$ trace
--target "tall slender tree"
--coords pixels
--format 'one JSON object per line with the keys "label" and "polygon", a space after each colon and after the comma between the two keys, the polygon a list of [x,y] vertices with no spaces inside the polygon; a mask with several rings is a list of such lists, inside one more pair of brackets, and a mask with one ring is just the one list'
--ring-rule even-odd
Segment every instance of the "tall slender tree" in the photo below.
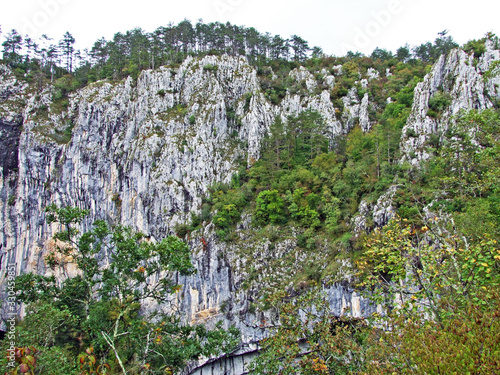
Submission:
{"label": "tall slender tree", "polygon": [[73,59],[75,51],[74,46],[75,40],[73,36],[68,32],[66,32],[63,37],[63,38],[59,43],[59,45],[61,50],[62,56],[65,60],[65,64],[66,68],[67,71],[72,72],[73,70]]}
{"label": "tall slender tree", "polygon": [[12,29],[10,33],[6,36],[6,40],[2,44],[3,48],[3,59],[7,61],[13,65],[21,62],[22,58],[20,54],[23,46],[23,40],[22,36],[18,34],[16,30]]}
{"label": "tall slender tree", "polygon": [[296,35],[293,35],[290,40],[292,49],[293,49],[294,53],[294,60],[299,61],[300,61],[304,60],[307,56],[307,54],[310,50],[309,46],[307,41]]}

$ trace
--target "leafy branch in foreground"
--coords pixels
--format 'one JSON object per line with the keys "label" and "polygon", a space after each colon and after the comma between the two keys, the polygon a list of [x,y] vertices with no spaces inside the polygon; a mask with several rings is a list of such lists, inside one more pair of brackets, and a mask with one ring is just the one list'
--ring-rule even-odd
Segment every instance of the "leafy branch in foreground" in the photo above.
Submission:
{"label": "leafy branch in foreground", "polygon": [[[59,207],[52,205],[46,208],[48,223],[60,223],[61,230],[54,235],[55,243],[54,250],[45,258],[52,269],[58,267],[72,276],[59,283],[54,276],[26,274],[17,277],[16,284],[19,300],[28,304],[28,309],[31,313],[19,327],[20,345],[37,345],[40,351],[37,366],[45,374],[54,373],[56,368],[48,366],[51,353],[58,352],[70,362],[77,364],[76,359],[84,347],[89,348],[86,353],[79,356],[84,361],[77,363],[89,369],[98,369],[103,373],[119,373],[164,374],[182,368],[187,361],[218,354],[235,349],[240,336],[236,329],[223,330],[220,325],[210,331],[201,326],[183,325],[176,314],[144,310],[144,302],[166,303],[172,295],[180,290],[181,286],[174,282],[174,275],[191,275],[196,271],[191,263],[189,247],[177,237],[171,236],[159,242],[148,241],[144,235],[122,226],[110,227],[105,221],[95,221],[91,230],[80,233],[76,227],[83,222],[88,211],[72,207]],[[65,373],[77,374],[76,366],[69,366]],[[71,265],[74,272],[68,272]],[[35,317],[39,323],[33,324]]]}
{"label": "leafy branch in foreground", "polygon": [[424,373],[428,374],[455,373],[472,370],[478,374],[489,374],[494,369],[498,369],[500,342],[497,333],[500,326],[500,316],[498,308],[500,293],[500,245],[486,233],[482,239],[470,240],[451,234],[437,218],[421,228],[415,228],[396,218],[385,227],[376,231],[366,238],[364,257],[358,263],[359,287],[365,290],[376,301],[392,308],[378,321],[389,329],[380,333],[380,340],[368,353],[377,359],[368,363],[371,373],[389,374],[396,373]]}
{"label": "leafy branch in foreground", "polygon": [[364,369],[365,343],[368,331],[365,320],[346,317],[336,317],[330,314],[330,306],[328,300],[317,286],[294,298],[283,294],[279,294],[269,297],[268,303],[273,304],[279,313],[279,323],[271,329],[271,336],[262,342],[262,351],[253,364],[253,370],[258,374],[351,374],[358,373]]}

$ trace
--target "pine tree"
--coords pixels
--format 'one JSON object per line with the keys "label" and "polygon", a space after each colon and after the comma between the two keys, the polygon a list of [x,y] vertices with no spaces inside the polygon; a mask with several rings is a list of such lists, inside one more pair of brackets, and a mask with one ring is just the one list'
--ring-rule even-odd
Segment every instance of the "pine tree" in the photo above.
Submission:
{"label": "pine tree", "polygon": [[75,39],[74,38],[69,32],[66,32],[63,37],[63,38],[59,43],[60,48],[63,56],[66,62],[66,70],[70,72],[74,71],[73,70],[73,59],[75,51],[74,48]]}
{"label": "pine tree", "polygon": [[6,40],[2,44],[3,48],[3,59],[7,61],[12,65],[14,65],[21,62],[22,58],[20,54],[22,47],[23,38],[19,35],[17,31],[13,29],[6,37]]}

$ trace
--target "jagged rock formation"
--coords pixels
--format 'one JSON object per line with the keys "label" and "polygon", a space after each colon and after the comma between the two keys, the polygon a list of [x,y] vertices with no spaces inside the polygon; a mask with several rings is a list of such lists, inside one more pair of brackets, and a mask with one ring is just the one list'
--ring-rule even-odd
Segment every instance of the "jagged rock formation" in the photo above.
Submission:
{"label": "jagged rock formation", "polygon": [[[5,183],[1,187],[3,194],[16,195],[15,204],[3,205],[2,210],[5,220],[3,236],[13,240],[2,248],[1,258],[4,263],[7,257],[18,262],[19,271],[35,270],[44,273],[42,249],[52,230],[43,224],[43,207],[51,202],[88,207],[91,211],[89,221],[108,215],[113,221],[132,226],[155,238],[164,237],[175,224],[187,219],[189,212],[198,210],[202,195],[214,181],[228,182],[238,165],[237,158],[255,159],[259,157],[260,140],[276,116],[295,115],[308,108],[315,109],[323,115],[333,136],[350,130],[352,115],[346,125],[336,119],[335,110],[326,90],[307,96],[288,94],[278,107],[269,103],[260,90],[255,71],[244,58],[208,56],[200,60],[189,58],[177,69],[162,67],[154,71],[143,71],[136,83],[130,78],[119,83],[96,82],[72,94],[66,104],[53,102],[50,87],[36,93],[16,81],[7,68],[3,67],[0,85],[3,124],[22,124],[23,129],[18,142],[8,143],[17,149],[19,167],[15,178],[16,192],[6,193]],[[313,86],[309,72],[298,69],[289,74],[294,77],[306,80]],[[16,154],[15,149],[3,151]]]}
{"label": "jagged rock formation", "polygon": [[349,91],[346,97],[342,98],[344,105],[344,110],[343,117],[346,121],[348,129],[351,128],[354,124],[355,119],[358,119],[362,130],[365,132],[369,131],[371,127],[370,121],[368,116],[369,100],[369,96],[366,92],[363,97],[360,101],[357,95],[356,87],[352,87]]}
{"label": "jagged rock formation", "polygon": [[[493,62],[500,60],[500,52],[489,38],[485,44],[486,50],[479,58],[475,58],[473,54],[468,54],[460,49],[452,50],[448,56],[441,56],[439,60],[434,66],[432,70],[415,89],[414,101],[412,111],[404,128],[401,143],[401,149],[405,160],[409,161],[414,165],[418,165],[421,160],[425,160],[429,158],[427,143],[431,134],[442,135],[446,131],[450,120],[462,110],[473,109],[481,110],[493,107],[493,101],[500,100],[500,77],[494,74],[488,77],[484,74],[494,67]],[[449,101],[441,113],[430,113],[429,108],[430,99],[439,94],[447,95]]]}
{"label": "jagged rock formation", "polygon": [[[130,78],[120,82],[96,82],[71,94],[67,102],[53,101],[51,87],[36,90],[17,81],[8,68],[0,65],[0,126],[1,136],[0,211],[1,219],[0,258],[0,285],[5,281],[5,264],[16,263],[18,273],[33,271],[42,274],[50,273],[44,260],[54,228],[45,223],[43,208],[53,202],[62,205],[72,205],[90,209],[91,213],[82,230],[96,219],[101,218],[132,227],[143,232],[153,240],[162,238],[172,232],[175,224],[186,221],[191,212],[199,212],[202,196],[213,182],[229,182],[243,159],[250,163],[259,157],[260,141],[276,116],[296,115],[309,108],[320,111],[332,136],[349,132],[352,121],[344,123],[338,120],[327,90],[318,88],[312,74],[299,68],[289,74],[297,81],[304,80],[310,93],[306,96],[289,92],[278,106],[268,102],[260,89],[255,69],[248,64],[245,58],[208,56],[202,59],[188,58],[179,68],[161,67],[155,71],[143,71],[136,82]],[[265,327],[259,327],[264,318],[271,322],[273,317],[252,313],[251,304],[255,294],[255,285],[245,290],[241,286],[247,276],[245,262],[236,249],[219,242],[209,226],[191,240],[197,274],[179,281],[184,288],[170,301],[181,309],[187,322],[204,322],[209,326],[221,318],[227,326],[234,324],[241,330],[244,343],[257,343],[266,333]],[[368,305],[345,287],[337,286],[330,293],[332,305],[338,315],[347,310],[358,317]],[[286,252],[294,248],[293,240],[276,245]],[[269,249],[269,244],[259,244],[265,254]],[[55,275],[61,279],[68,275],[56,270]],[[206,246],[200,243],[203,236]]]}
{"label": "jagged rock formation", "polygon": [[[260,87],[255,69],[243,57],[209,56],[202,59],[189,58],[177,68],[166,67],[142,72],[137,81],[97,82],[71,94],[67,103],[53,101],[50,86],[38,91],[17,81],[8,68],[0,65],[0,216],[0,285],[4,283],[6,262],[17,263],[17,273],[32,271],[44,274],[48,272],[44,260],[48,242],[55,228],[45,225],[43,208],[52,202],[89,208],[91,213],[84,227],[96,219],[104,218],[142,231],[153,240],[162,238],[172,232],[175,224],[188,220],[191,212],[199,212],[202,197],[213,182],[229,182],[242,161],[250,164],[259,157],[261,140],[276,116],[296,115],[307,109],[317,110],[326,121],[331,137],[348,132],[358,119],[363,130],[368,131],[373,123],[368,114],[371,103],[367,93],[360,99],[354,87],[343,100],[344,109],[340,116],[331,100],[329,91],[342,71],[342,66],[333,67],[334,75],[323,73],[323,86],[318,84],[313,74],[301,67],[291,72],[289,77],[305,87],[306,94],[289,91],[278,106],[267,101]],[[272,252],[268,242],[255,242],[242,249],[220,242],[209,224],[189,239],[197,274],[178,280],[184,286],[169,302],[182,311],[187,322],[204,322],[209,326],[222,319],[226,327],[235,324],[241,331],[246,348],[230,357],[208,364],[213,369],[225,368],[230,374],[240,374],[257,343],[268,333],[263,322],[273,322],[273,312],[257,313],[252,309],[259,286],[268,282],[265,267],[271,256],[279,257],[293,252],[296,243],[292,239],[273,244]],[[474,59],[458,49],[440,60],[415,91],[415,101],[401,143],[406,158],[414,163],[425,157],[425,145],[429,134],[442,131],[448,118],[463,108],[487,108],[492,106],[492,98],[500,99],[499,77],[483,81],[481,76],[500,58],[500,52],[490,46],[474,67]],[[360,316],[376,308],[352,291],[345,283],[327,288],[333,313]],[[360,231],[373,224],[384,225],[393,213],[391,201],[398,186],[394,186],[373,205],[363,202],[352,225]],[[440,90],[449,93],[454,100],[438,119],[427,116],[430,97]],[[248,259],[243,254],[247,249],[262,266],[258,279],[249,283]],[[370,69],[360,85],[378,77],[378,72]],[[243,239],[249,223],[244,220],[237,230]],[[201,373],[193,364],[192,373]],[[286,269],[272,269],[286,274]]]}
{"label": "jagged rock formation", "polygon": [[365,200],[361,200],[358,210],[358,214],[352,218],[353,233],[359,233],[362,231],[367,231],[374,226],[381,227],[387,224],[395,215],[395,210],[393,206],[393,198],[395,194],[402,186],[398,185],[393,185],[382,195],[380,196],[375,204],[370,204]]}
{"label": "jagged rock formation", "polygon": [[[297,268],[301,260],[297,258],[297,264],[282,267],[270,266],[271,261],[276,258],[284,259],[287,254],[293,254],[296,247],[294,241],[288,240],[272,244],[268,239],[246,241],[236,244],[229,244],[218,242],[213,229],[211,224],[195,234],[189,244],[193,251],[193,262],[198,271],[197,275],[178,279],[183,289],[172,298],[171,304],[184,313],[186,321],[193,323],[203,323],[210,327],[216,322],[222,320],[226,328],[234,324],[241,332],[243,347],[235,353],[215,361],[210,361],[205,367],[204,363],[190,365],[188,374],[219,374],[221,368],[229,374],[240,374],[245,373],[242,369],[247,370],[257,348],[257,343],[268,335],[268,329],[277,323],[276,311],[272,310],[262,312],[254,309],[261,295],[260,289],[268,286],[272,287],[269,277],[278,279],[285,274],[293,274],[292,270]],[[347,285],[351,277],[346,271],[345,281],[325,288],[333,314],[337,316],[347,314],[356,317],[367,316],[375,311],[376,307]],[[249,221],[245,220],[239,228],[242,239],[248,239],[246,231],[250,231]],[[261,267],[257,273],[250,271],[254,267]],[[254,283],[247,283],[257,275],[258,279]],[[253,258],[259,259],[254,263]]]}
{"label": "jagged rock formation", "polygon": [[[442,137],[455,116],[462,110],[476,109],[481,110],[492,108],[500,99],[500,76],[498,66],[494,63],[500,61],[500,51],[493,41],[487,39],[485,43],[486,51],[478,58],[459,49],[452,50],[448,56],[441,56],[432,69],[416,87],[414,93],[414,100],[411,112],[403,129],[400,146],[402,155],[401,163],[408,160],[416,168],[422,160],[426,160],[431,156],[429,152],[429,140],[432,134]],[[386,193],[381,196],[375,204],[371,204],[365,200],[360,203],[357,215],[353,217],[351,224],[355,233],[368,230],[374,226],[384,226],[394,215],[394,209],[392,205],[392,199],[398,188],[397,184],[390,187]],[[446,95],[447,99],[445,108],[439,113],[431,113],[429,104],[434,95]]]}

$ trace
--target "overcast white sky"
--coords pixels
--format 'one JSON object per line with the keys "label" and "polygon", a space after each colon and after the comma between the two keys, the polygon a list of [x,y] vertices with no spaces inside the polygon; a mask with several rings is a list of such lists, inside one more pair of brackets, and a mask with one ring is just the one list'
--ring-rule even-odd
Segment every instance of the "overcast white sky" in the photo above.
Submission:
{"label": "overcast white sky", "polygon": [[457,42],[462,44],[471,39],[481,38],[488,30],[500,35],[500,3],[496,0],[323,0],[143,0],[130,1],[104,0],[0,0],[0,23],[3,35],[14,28],[19,32],[36,38],[45,33],[58,41],[67,30],[76,38],[78,48],[90,48],[99,37],[111,39],[116,32],[122,32],[139,27],[149,32],[172,21],[176,24],[186,18],[194,23],[201,18],[205,22],[216,21],[255,27],[260,33],[268,32],[286,37],[296,34],[308,41],[311,46],[321,46],[326,54],[343,55],[349,50],[359,51],[368,55],[377,47],[394,50],[408,42],[411,46],[434,40],[439,32],[447,28]]}

